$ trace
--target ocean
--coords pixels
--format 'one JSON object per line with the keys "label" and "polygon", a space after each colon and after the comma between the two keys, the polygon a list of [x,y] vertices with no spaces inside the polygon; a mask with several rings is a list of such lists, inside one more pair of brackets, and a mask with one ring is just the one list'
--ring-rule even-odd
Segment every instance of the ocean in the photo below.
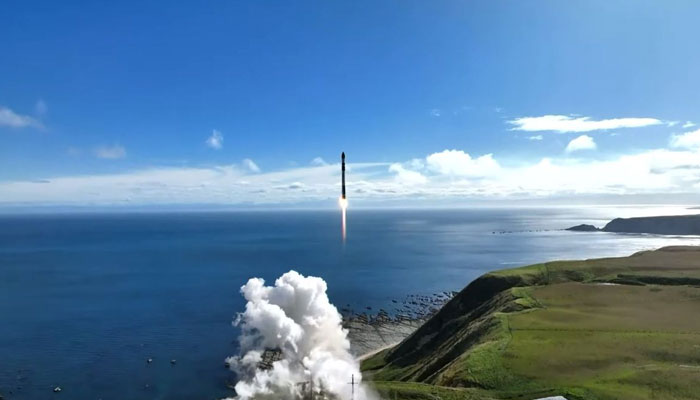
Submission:
{"label": "ocean", "polygon": [[[224,366],[224,358],[237,352],[236,330],[230,323],[245,305],[238,290],[250,277],[262,277],[269,283],[289,269],[325,278],[331,301],[339,308],[393,310],[393,301],[410,295],[459,290],[484,272],[550,260],[629,255],[637,251],[679,244],[700,244],[700,238],[572,232],[560,230],[583,222],[601,226],[614,217],[690,213],[694,210],[675,207],[558,207],[554,208],[491,208],[448,210],[348,210],[347,240],[342,241],[339,211],[267,211],[164,213],[103,213],[0,215],[0,393],[7,399],[45,399],[51,396],[73,399],[218,399],[232,394],[225,384],[234,377]],[[60,394],[52,393],[55,386],[63,388]]]}

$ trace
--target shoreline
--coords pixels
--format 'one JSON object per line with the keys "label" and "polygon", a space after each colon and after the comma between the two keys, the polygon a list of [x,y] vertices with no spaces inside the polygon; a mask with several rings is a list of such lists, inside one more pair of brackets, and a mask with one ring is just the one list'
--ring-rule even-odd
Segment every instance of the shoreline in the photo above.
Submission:
{"label": "shoreline", "polygon": [[343,328],[348,331],[348,338],[351,344],[351,354],[359,359],[363,359],[386,348],[394,346],[402,341],[416,330],[436,313],[453,298],[456,293],[444,291],[430,295],[418,295],[414,294],[408,295],[401,301],[393,299],[395,313],[391,314],[382,308],[377,314],[357,313],[347,308],[342,308],[343,322]]}
{"label": "shoreline", "polygon": [[[629,385],[638,391],[661,390],[659,398],[676,398],[677,393],[691,393],[695,382],[687,371],[700,368],[697,357],[687,349],[696,347],[695,333],[700,332],[700,325],[695,317],[700,287],[700,246],[666,246],[655,250],[637,252],[628,256],[566,261],[556,261],[494,271],[483,275],[471,283],[433,319],[389,352],[368,355],[363,360],[367,380],[374,382],[378,391],[387,397],[399,395],[428,398],[438,390],[461,391],[468,398],[499,398],[502,393],[543,400],[598,398],[613,393],[624,399],[624,392],[615,377],[632,372]],[[670,361],[674,364],[668,368],[653,372],[641,367]],[[590,379],[591,365],[610,366]],[[591,355],[589,347],[605,350]],[[515,360],[519,362],[506,364],[505,360]],[[508,378],[494,381],[493,376]],[[662,380],[667,386],[658,386]]]}

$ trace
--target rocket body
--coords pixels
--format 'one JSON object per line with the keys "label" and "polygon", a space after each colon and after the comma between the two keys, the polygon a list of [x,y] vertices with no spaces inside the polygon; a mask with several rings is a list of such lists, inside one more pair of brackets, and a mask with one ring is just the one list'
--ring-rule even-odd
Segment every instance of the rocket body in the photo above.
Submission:
{"label": "rocket body", "polygon": [[341,194],[342,199],[346,199],[345,177],[345,156],[344,152],[342,152],[341,157],[341,161],[342,181],[342,196]]}

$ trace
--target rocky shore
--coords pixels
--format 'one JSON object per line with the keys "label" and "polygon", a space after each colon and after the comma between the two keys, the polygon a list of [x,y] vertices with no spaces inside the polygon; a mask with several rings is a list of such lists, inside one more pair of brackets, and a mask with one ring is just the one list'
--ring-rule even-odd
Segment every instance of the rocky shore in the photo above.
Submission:
{"label": "rocky shore", "polygon": [[[429,295],[409,295],[402,300],[392,299],[394,305],[391,310],[379,309],[377,313],[371,313],[372,307],[367,306],[364,312],[356,312],[348,305],[340,310],[343,317],[343,328],[348,329],[348,337],[351,343],[351,353],[359,359],[363,359],[379,351],[397,344],[410,335],[442,308],[458,292],[442,292]],[[263,354],[259,366],[264,369],[271,368],[273,363],[281,359],[281,351],[274,349],[268,349]],[[235,382],[227,381],[227,386],[232,389]]]}
{"label": "rocky shore", "polygon": [[410,295],[402,300],[391,300],[394,305],[391,310],[379,309],[377,313],[373,314],[370,307],[365,307],[369,312],[358,313],[347,307],[342,309],[344,328],[350,331],[348,335],[351,343],[351,352],[359,358],[394,345],[402,341],[442,308],[455,294],[454,292],[441,292],[428,295]]}

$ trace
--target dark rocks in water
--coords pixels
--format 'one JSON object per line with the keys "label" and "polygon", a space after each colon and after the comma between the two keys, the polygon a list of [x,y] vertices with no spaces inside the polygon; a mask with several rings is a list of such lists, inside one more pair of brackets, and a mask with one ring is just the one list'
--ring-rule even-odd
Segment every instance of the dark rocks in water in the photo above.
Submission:
{"label": "dark rocks in water", "polygon": [[601,229],[589,224],[581,224],[565,229],[568,231],[591,232],[598,231]]}
{"label": "dark rocks in water", "polygon": [[58,393],[62,391],[61,387],[59,386],[58,386],[54,388],[53,391],[54,393]]}
{"label": "dark rocks in water", "polygon": [[175,365],[177,361],[176,360],[176,359],[173,359],[169,362],[174,365],[174,363]]}

